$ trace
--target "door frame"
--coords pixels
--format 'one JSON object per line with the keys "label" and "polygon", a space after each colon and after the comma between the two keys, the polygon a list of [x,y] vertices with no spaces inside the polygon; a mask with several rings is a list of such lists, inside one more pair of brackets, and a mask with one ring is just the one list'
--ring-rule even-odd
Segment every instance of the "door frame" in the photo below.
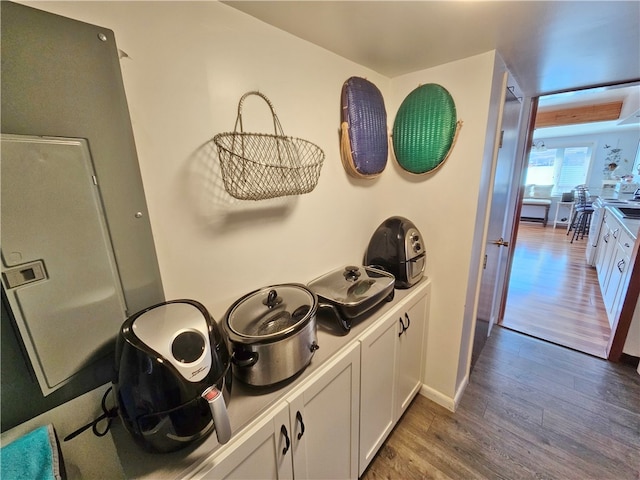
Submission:
{"label": "door frame", "polygon": [[[516,198],[512,199],[514,207],[514,215],[511,225],[510,239],[512,248],[507,250],[506,275],[502,290],[499,294],[500,304],[496,323],[501,324],[504,318],[513,261],[524,191],[524,182],[527,170],[526,165],[531,148],[538,107],[539,96],[527,98],[523,101],[523,111],[526,115],[527,107],[529,110],[528,121],[524,122],[521,131],[522,139],[519,143],[519,151],[516,155],[516,162],[513,179],[512,194],[517,193]],[[621,311],[615,319],[611,330],[611,334],[606,351],[608,361],[617,363],[621,360],[625,343],[633,318],[640,293],[640,242],[637,241],[631,255],[630,261],[633,266],[630,277],[628,289],[624,298]]]}

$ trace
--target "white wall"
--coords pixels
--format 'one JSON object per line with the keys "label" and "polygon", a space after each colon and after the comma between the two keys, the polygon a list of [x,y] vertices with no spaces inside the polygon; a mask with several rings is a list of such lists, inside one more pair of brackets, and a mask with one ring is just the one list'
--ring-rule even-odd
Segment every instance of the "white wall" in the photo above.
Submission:
{"label": "white wall", "polygon": [[405,97],[420,84],[439,83],[449,90],[456,103],[457,114],[463,125],[451,156],[444,165],[434,173],[414,178],[400,176],[396,187],[406,191],[411,215],[419,221],[419,227],[426,238],[429,268],[428,273],[433,282],[430,318],[428,332],[426,368],[424,380],[430,397],[451,407],[457,388],[457,373],[459,366],[468,371],[468,366],[458,364],[467,361],[467,351],[461,352],[463,332],[472,329],[473,319],[465,317],[466,298],[468,289],[472,290],[471,303],[475,297],[478,279],[479,261],[473,250],[476,231],[476,217],[479,213],[484,226],[486,201],[479,203],[481,189],[486,194],[488,185],[483,170],[484,149],[486,140],[495,53],[495,51],[392,79],[392,94],[395,112]]}
{"label": "white wall", "polygon": [[[113,29],[120,49],[127,54],[121,63],[166,298],[192,298],[202,301],[219,321],[232,301],[254,289],[280,282],[306,282],[345,263],[360,263],[371,233],[389,215],[403,215],[413,220],[424,235],[428,257],[426,272],[433,284],[425,382],[443,398],[450,399],[455,393],[466,298],[471,263],[494,60],[493,52],[396,78],[392,80],[216,2],[24,2],[34,7]],[[391,158],[384,173],[376,181],[352,180],[345,172],[340,161],[338,140],[340,90],[343,82],[352,75],[365,76],[384,92],[391,128],[396,110],[408,93],[422,83],[440,83],[450,91],[456,103],[458,116],[464,123],[451,157],[435,173],[417,177],[404,173]],[[221,188],[219,167],[210,142],[215,134],[233,129],[238,99],[248,90],[260,90],[272,100],[286,133],[312,141],[325,150],[326,158],[318,186],[312,193],[277,201],[247,202],[235,201]],[[244,111],[245,130],[269,130],[268,111],[259,99],[249,100]]]}
{"label": "white wall", "polygon": [[[605,145],[621,149],[621,166],[624,166],[625,170],[636,175],[636,181],[640,181],[640,176],[637,170],[632,172],[640,138],[640,131],[637,127],[616,132],[607,132],[592,134],[555,137],[545,136],[542,128],[540,133],[536,133],[535,139],[543,139],[546,147],[551,148],[573,143],[578,144],[591,143],[593,150],[593,155],[586,183],[589,187],[591,195],[600,195],[603,178],[603,170],[608,163],[606,158],[611,149],[606,149]],[[551,207],[551,214],[555,213],[555,206]]]}
{"label": "white wall", "polygon": [[[265,24],[218,2],[70,2],[29,2],[33,6],[113,29],[120,49],[128,55],[121,63],[166,298],[190,297],[202,300],[218,320],[233,300],[253,289],[277,282],[305,282],[344,263],[359,263],[372,230],[389,214],[403,214],[403,200],[382,188],[380,182],[354,182],[347,177],[340,162],[338,144],[340,88],[349,75],[365,76],[384,91],[389,89],[387,78]],[[222,189],[218,164],[211,140],[216,133],[233,130],[239,96],[250,90],[259,90],[271,98],[286,134],[305,138],[319,145],[327,155],[318,186],[311,194],[276,201],[246,202],[233,200]],[[247,100],[244,115],[245,130],[272,131],[267,105],[256,98]],[[391,166],[385,174],[394,175]]]}

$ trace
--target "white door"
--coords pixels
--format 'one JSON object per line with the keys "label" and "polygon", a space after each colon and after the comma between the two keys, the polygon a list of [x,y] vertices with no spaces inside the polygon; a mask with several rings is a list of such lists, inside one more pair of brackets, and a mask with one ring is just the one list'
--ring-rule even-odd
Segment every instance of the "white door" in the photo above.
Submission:
{"label": "white door", "polygon": [[403,327],[401,315],[394,310],[384,322],[361,338],[361,375],[360,390],[361,394],[360,419],[359,473],[361,476],[393,428],[396,422],[394,399],[396,347]]}
{"label": "white door", "polygon": [[358,479],[358,445],[360,388],[360,355],[359,344],[356,344],[323,367],[324,373],[301,392],[288,398],[289,408],[289,422],[291,426],[291,448],[293,455],[293,470],[296,479],[312,479],[335,480]]}
{"label": "white door", "polygon": [[289,410],[287,404],[283,404],[272,416],[254,426],[232,445],[219,455],[209,464],[205,464],[201,470],[191,478],[217,480],[221,479],[266,480],[293,480],[293,468],[291,450],[291,431],[289,425]]}
{"label": "white door", "polygon": [[[507,276],[508,256],[506,249],[510,247],[510,232],[515,213],[515,206],[512,200],[512,185],[519,185],[514,179],[522,104],[521,99],[514,94],[515,87],[506,85],[500,132],[497,139],[500,143],[497,154],[485,253],[484,269],[481,281],[473,357],[477,356],[496,321],[500,313],[500,306]],[[512,83],[510,78],[508,83]]]}
{"label": "white door", "polygon": [[398,342],[397,351],[396,386],[395,419],[398,420],[406,410],[421,387],[422,370],[424,364],[422,360],[423,343],[426,319],[427,297],[425,296],[414,303],[402,309],[398,314],[401,318],[403,327],[400,334],[396,337]]}

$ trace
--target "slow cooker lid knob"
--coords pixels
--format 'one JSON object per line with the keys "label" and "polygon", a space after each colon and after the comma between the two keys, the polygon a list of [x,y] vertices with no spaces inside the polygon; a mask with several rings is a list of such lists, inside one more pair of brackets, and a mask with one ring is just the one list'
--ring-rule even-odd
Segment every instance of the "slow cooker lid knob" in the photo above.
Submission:
{"label": "slow cooker lid knob", "polygon": [[277,292],[274,288],[268,292],[268,293],[267,297],[263,300],[263,304],[270,308],[272,308],[276,306],[281,303],[282,303],[282,298],[278,296]]}

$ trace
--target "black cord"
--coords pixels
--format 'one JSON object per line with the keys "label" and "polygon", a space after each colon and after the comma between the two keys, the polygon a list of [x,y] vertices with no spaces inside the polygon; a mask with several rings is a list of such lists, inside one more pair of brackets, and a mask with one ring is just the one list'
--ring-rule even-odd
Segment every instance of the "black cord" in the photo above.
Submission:
{"label": "black cord", "polygon": [[[99,437],[106,435],[110,428],[112,419],[117,416],[117,407],[115,407],[108,409],[106,405],[106,399],[108,395],[112,390],[112,387],[109,387],[102,397],[101,406],[103,414],[98,417],[91,422],[81,427],[65,437],[63,441],[68,441],[74,438],[91,427],[94,434]],[[98,428],[98,423],[105,419],[107,420],[106,425],[101,432]]]}

